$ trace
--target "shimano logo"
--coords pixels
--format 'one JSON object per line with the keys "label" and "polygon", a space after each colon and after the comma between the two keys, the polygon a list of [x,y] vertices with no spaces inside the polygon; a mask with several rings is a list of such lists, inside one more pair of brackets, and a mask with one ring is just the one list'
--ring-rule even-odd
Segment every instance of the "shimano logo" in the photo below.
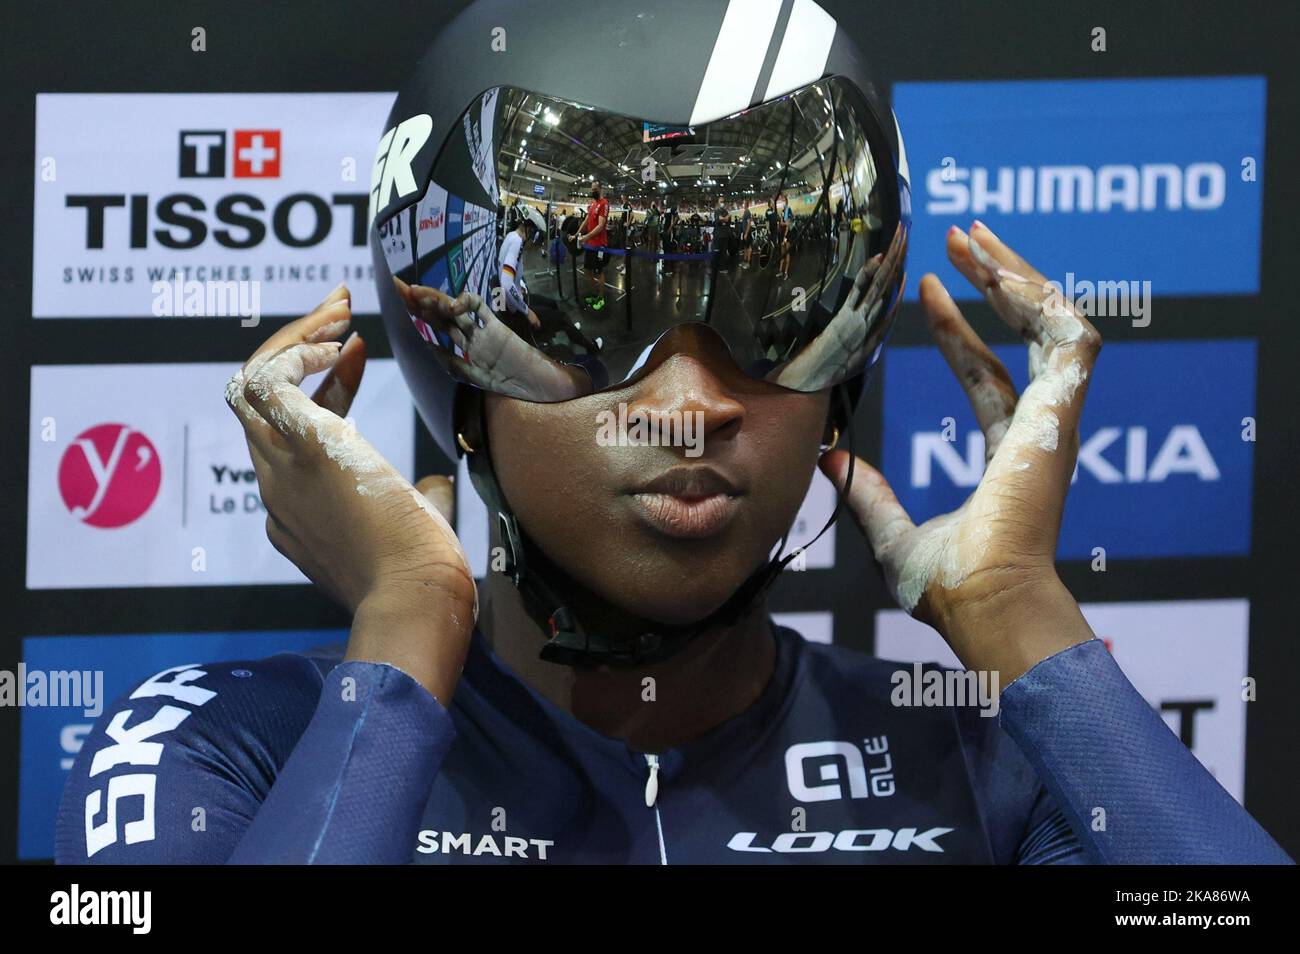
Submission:
{"label": "shimano logo", "polygon": [[1034,167],[961,167],[949,156],[939,166],[926,173],[927,213],[941,215],[985,214],[993,211],[1004,214],[1177,210],[1207,211],[1219,208],[1225,201],[1227,176],[1223,166],[1213,162],[1199,162],[1181,166],[1172,163],[1116,164],[1093,168],[1082,165],[1049,165]]}
{"label": "shimano logo", "polygon": [[733,851],[767,853],[823,853],[829,851],[856,852],[879,852],[888,850],[907,851],[914,848],[922,851],[943,853],[943,849],[938,843],[939,838],[955,830],[954,828],[936,827],[921,831],[914,827],[895,830],[883,828],[873,829],[850,829],[837,832],[824,831],[810,832],[785,832],[773,839],[770,845],[755,844],[756,832],[738,832],[729,841],[727,847]]}
{"label": "shimano logo", "polygon": [[[1082,473],[1103,484],[1161,483],[1176,474],[1189,474],[1204,482],[1221,480],[1221,471],[1196,425],[1175,425],[1156,445],[1146,427],[1101,427],[1081,442],[1072,482],[1077,481]],[[974,431],[967,433],[964,458],[958,449],[954,424],[939,432],[920,432],[913,435],[911,452],[911,486],[921,488],[931,486],[936,467],[956,487],[975,487],[979,483],[985,468],[985,441],[982,433]]]}

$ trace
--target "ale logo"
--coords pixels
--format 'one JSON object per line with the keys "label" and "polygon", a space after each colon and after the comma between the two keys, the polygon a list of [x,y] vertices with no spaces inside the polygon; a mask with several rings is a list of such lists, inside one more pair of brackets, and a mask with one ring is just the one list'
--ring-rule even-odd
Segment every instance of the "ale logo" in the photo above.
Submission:
{"label": "ale logo", "polygon": [[115,528],[129,524],[143,515],[156,499],[161,483],[161,462],[155,447],[144,434],[123,424],[111,423],[97,425],[82,432],[65,451],[59,465],[58,482],[63,501],[72,515],[88,525],[103,528]]}

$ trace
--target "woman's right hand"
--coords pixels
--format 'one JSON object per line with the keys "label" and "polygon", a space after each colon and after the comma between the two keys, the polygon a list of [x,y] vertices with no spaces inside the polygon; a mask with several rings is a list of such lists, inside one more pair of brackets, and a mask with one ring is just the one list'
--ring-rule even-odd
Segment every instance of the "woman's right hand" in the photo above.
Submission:
{"label": "woman's right hand", "polygon": [[[355,617],[346,658],[390,663],[418,680],[446,705],[462,666],[477,613],[477,591],[467,560],[450,524],[451,483],[445,478],[426,478],[416,490],[345,418],[360,383],[365,363],[365,345],[355,333],[341,347],[337,339],[347,331],[351,319],[349,293],[341,284],[315,311],[275,332],[230,381],[225,396],[243,425],[267,517],[267,535],[275,547]],[[329,370],[311,399],[298,386],[305,376]]]}

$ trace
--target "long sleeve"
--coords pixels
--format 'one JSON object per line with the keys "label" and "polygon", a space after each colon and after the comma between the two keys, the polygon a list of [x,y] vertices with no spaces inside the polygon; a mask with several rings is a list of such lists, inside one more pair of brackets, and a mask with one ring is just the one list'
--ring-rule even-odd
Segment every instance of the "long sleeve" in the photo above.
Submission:
{"label": "long sleeve", "polygon": [[1006,688],[1001,695],[1001,724],[1025,755],[1090,857],[1100,864],[1288,864],[1292,860],[1206,770],[1130,684],[1100,640],[1090,640],[1045,659]]}
{"label": "long sleeve", "polygon": [[103,714],[75,762],[60,807],[56,838],[59,863],[401,863],[411,861],[424,805],[455,732],[449,714],[420,684],[391,666],[359,662],[338,664],[323,680],[312,661],[288,654],[256,662],[177,667],[150,678]]}

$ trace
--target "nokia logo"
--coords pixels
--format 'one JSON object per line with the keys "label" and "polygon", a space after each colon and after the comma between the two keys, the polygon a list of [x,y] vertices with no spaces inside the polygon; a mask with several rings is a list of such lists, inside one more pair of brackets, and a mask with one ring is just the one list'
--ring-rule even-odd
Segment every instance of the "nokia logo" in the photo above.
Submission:
{"label": "nokia logo", "polygon": [[[1151,436],[1146,427],[1101,427],[1081,442],[1073,481],[1084,472],[1101,484],[1161,483],[1178,474],[1192,475],[1202,482],[1221,480],[1221,471],[1196,425],[1175,425],[1159,442],[1153,454]],[[976,487],[985,469],[985,442],[983,434],[977,431],[967,432],[964,459],[958,449],[954,431],[913,433],[911,451],[911,486],[930,487],[935,466],[957,487]]]}
{"label": "nokia logo", "polygon": [[1225,203],[1227,175],[1222,165],[1211,162],[1191,163],[1184,167],[1171,163],[1121,164],[1100,166],[1095,169],[1082,165],[1047,165],[1036,167],[963,168],[946,156],[939,168],[930,169],[925,180],[928,196],[926,212],[937,215],[1037,213],[1179,210],[1184,208],[1195,211],[1215,210]]}

